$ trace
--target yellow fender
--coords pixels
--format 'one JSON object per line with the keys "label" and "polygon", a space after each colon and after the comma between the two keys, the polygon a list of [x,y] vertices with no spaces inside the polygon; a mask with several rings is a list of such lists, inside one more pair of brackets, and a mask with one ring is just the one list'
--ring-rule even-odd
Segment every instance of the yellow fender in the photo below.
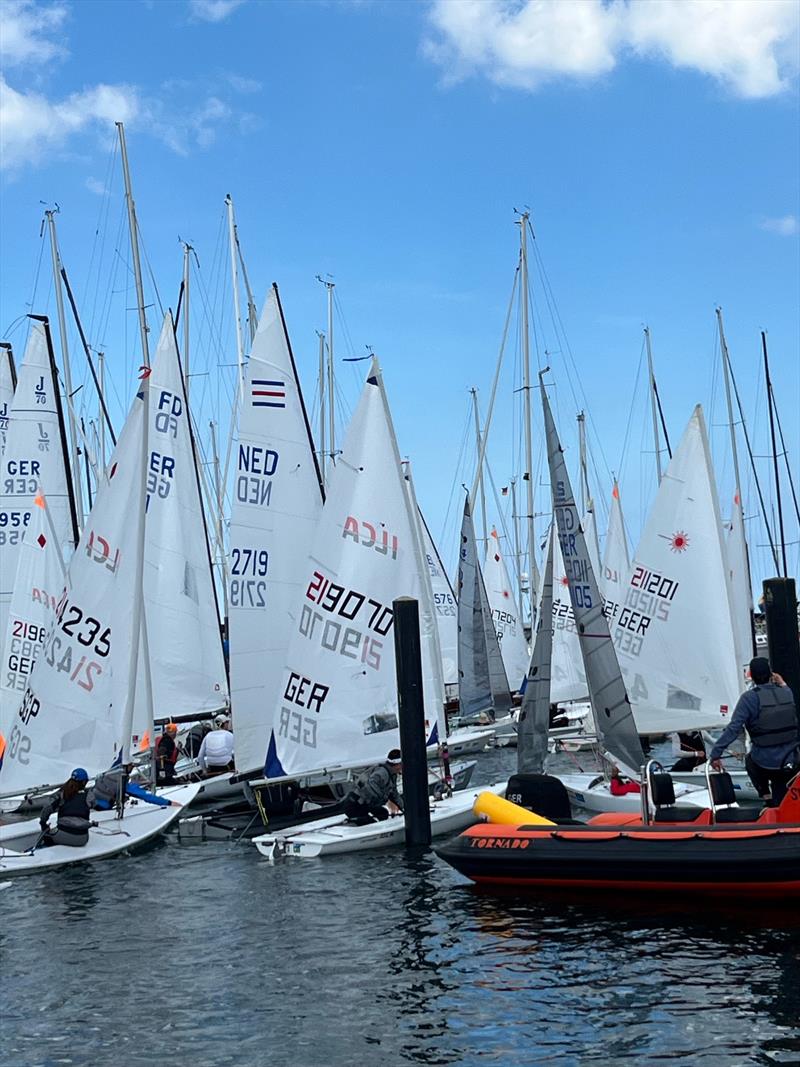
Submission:
{"label": "yellow fender", "polygon": [[485,791],[479,794],[473,805],[473,812],[477,815],[483,817],[492,823],[517,827],[524,825],[546,825],[551,826],[556,824],[544,818],[489,791]]}

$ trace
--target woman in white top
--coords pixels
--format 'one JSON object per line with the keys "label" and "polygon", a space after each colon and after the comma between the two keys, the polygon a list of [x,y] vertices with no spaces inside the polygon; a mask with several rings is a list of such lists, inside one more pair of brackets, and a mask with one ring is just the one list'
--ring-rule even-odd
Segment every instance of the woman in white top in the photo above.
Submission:
{"label": "woman in white top", "polygon": [[219,715],[215,721],[215,728],[204,737],[197,758],[199,765],[206,775],[213,775],[234,769],[234,739],[229,720]]}

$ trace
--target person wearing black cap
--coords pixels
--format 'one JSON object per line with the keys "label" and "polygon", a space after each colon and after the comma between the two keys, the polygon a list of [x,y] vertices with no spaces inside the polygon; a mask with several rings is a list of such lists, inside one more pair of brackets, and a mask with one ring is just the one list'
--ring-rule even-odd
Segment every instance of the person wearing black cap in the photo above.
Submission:
{"label": "person wearing black cap", "polygon": [[719,737],[709,754],[709,762],[717,771],[722,769],[721,756],[726,747],[746,729],[752,746],[744,762],[753,785],[761,798],[777,806],[784,797],[788,783],[800,770],[800,727],[792,691],[778,674],[773,673],[768,660],[763,657],[756,657],[750,661],[750,676],[754,687],[739,698],[731,721]]}
{"label": "person wearing black cap", "polygon": [[403,810],[402,799],[397,788],[397,776],[402,770],[401,751],[393,748],[388,754],[386,761],[367,770],[357,779],[354,789],[346,796],[344,804],[344,812],[348,819],[358,825],[365,825],[374,821],[382,821]]}

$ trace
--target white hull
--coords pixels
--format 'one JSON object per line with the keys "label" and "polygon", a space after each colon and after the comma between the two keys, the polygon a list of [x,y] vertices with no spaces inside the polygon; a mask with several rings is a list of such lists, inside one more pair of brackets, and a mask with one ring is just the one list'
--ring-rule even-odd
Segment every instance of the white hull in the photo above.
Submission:
{"label": "white hull", "polygon": [[40,826],[37,819],[3,825],[0,829],[0,875],[13,875],[34,873],[92,860],[104,859],[141,845],[166,830],[194,798],[197,789],[196,784],[165,789],[159,794],[174,801],[170,807],[162,807],[132,800],[126,804],[123,819],[118,818],[116,811],[92,811],[92,821],[98,824],[90,828],[88,841],[85,846],[75,847],[58,845],[29,851],[40,837]]}
{"label": "white hull", "polygon": [[[745,800],[758,800],[758,794],[745,770],[730,770],[726,768],[731,777],[732,783],[738,799]],[[695,787],[700,790],[705,790],[707,786],[705,770],[705,765],[696,770],[684,772],[669,772],[674,782],[678,782]]]}
{"label": "white hull", "polygon": [[[260,853],[271,859],[281,856],[304,859],[330,855],[392,847],[405,841],[405,824],[402,815],[363,826],[352,824],[340,815],[299,826],[294,833],[290,827],[278,833],[263,835],[252,840]],[[434,837],[461,831],[478,820],[473,811],[473,804],[480,793],[488,790],[504,796],[507,781],[475,790],[465,790],[443,800],[431,803],[431,830]]]}
{"label": "white hull", "polygon": [[[576,774],[572,775],[557,775],[567,789],[571,803],[593,814],[608,812],[636,814],[641,813],[641,794],[637,793],[615,796],[610,793],[608,782],[596,774]],[[676,801],[682,804],[689,803],[689,795],[695,792],[690,785],[674,782]]]}
{"label": "white hull", "polygon": [[[462,727],[454,729],[447,737],[448,750],[450,758],[476,754],[482,752],[491,744],[495,736],[496,724],[486,726]],[[438,746],[430,746],[427,751],[427,757],[429,761],[438,759]]]}

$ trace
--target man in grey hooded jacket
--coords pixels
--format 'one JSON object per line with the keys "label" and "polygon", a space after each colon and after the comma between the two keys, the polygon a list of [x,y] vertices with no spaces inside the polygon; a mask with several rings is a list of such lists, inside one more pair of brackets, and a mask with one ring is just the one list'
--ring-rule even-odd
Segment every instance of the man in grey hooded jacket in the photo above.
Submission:
{"label": "man in grey hooded jacket", "polygon": [[[358,778],[353,789],[344,800],[344,812],[348,819],[358,825],[365,825],[375,821],[384,821],[394,814],[403,811],[402,799],[397,788],[397,777],[402,771],[401,753],[399,749],[393,749],[388,754],[386,761],[367,770]],[[393,810],[387,808],[387,804],[392,806]]]}

